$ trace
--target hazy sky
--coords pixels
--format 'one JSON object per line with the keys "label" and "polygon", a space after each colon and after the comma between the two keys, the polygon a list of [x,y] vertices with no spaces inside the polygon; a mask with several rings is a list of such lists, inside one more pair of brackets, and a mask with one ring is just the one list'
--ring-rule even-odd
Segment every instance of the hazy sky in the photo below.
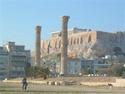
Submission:
{"label": "hazy sky", "polygon": [[59,31],[61,26],[61,21],[60,17],[63,15],[67,15],[70,16],[69,24],[69,28],[77,27],[80,28],[88,28],[110,32],[115,31],[125,31],[125,0],[0,0],[0,45],[6,41],[14,41],[18,44],[25,45],[27,49],[32,49],[36,46],[34,46],[35,42],[35,32],[34,30],[36,25],[41,25],[42,27],[42,39],[46,39],[50,36],[52,31]]}

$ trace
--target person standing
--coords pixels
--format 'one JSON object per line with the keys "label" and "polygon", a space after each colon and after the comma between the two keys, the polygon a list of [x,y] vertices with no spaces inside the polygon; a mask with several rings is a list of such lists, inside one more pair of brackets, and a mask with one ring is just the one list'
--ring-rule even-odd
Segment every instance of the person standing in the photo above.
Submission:
{"label": "person standing", "polygon": [[26,77],[24,77],[22,81],[22,89],[25,90],[26,90],[28,85]]}

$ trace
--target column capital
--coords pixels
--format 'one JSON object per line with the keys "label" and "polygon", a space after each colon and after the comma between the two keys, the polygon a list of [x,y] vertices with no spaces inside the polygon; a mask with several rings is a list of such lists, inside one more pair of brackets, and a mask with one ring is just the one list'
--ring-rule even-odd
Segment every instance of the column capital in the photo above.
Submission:
{"label": "column capital", "polygon": [[35,30],[37,31],[41,31],[41,26],[36,26]]}
{"label": "column capital", "polygon": [[68,19],[71,17],[69,16],[62,16],[61,18],[63,22],[68,22]]}

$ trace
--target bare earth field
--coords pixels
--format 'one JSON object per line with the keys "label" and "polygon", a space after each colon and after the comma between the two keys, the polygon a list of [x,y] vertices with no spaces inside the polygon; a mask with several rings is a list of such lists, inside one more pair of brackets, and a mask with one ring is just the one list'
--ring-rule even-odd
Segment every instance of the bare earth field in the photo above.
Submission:
{"label": "bare earth field", "polygon": [[78,86],[74,85],[70,86],[50,86],[46,85],[34,84],[30,84],[28,85],[28,89],[25,91],[21,89],[21,82],[20,84],[18,83],[19,84],[11,83],[6,83],[0,82],[0,94],[125,94],[125,88],[115,88],[117,87],[110,88],[106,86],[96,87],[80,86],[82,85]]}

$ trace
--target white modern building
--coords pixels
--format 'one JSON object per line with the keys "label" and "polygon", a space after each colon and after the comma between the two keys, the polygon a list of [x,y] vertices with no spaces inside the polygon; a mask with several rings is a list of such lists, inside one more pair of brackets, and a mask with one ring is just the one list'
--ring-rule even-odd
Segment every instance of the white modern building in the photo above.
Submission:
{"label": "white modern building", "polygon": [[6,44],[1,47],[0,48],[0,73],[1,71],[0,76],[2,78],[8,77],[6,78],[11,77],[21,77],[25,76],[25,68],[29,63],[30,65],[30,56],[31,58],[30,54],[30,50],[25,50],[25,46],[23,45],[15,45],[15,42],[7,42]]}
{"label": "white modern building", "polygon": [[9,58],[7,50],[3,47],[0,47],[0,79],[3,79],[7,76],[8,72],[8,68],[9,64],[8,66],[9,62]]}
{"label": "white modern building", "polygon": [[101,75],[102,74],[107,74],[101,70],[106,70],[112,65],[105,60],[105,59],[91,60],[82,60],[78,58],[68,58],[67,67],[67,74],[70,75],[78,75],[93,74],[97,74]]}
{"label": "white modern building", "polygon": [[80,59],[75,58],[77,59],[68,58],[67,67],[67,74],[70,75],[79,75],[81,72],[81,63]]}

